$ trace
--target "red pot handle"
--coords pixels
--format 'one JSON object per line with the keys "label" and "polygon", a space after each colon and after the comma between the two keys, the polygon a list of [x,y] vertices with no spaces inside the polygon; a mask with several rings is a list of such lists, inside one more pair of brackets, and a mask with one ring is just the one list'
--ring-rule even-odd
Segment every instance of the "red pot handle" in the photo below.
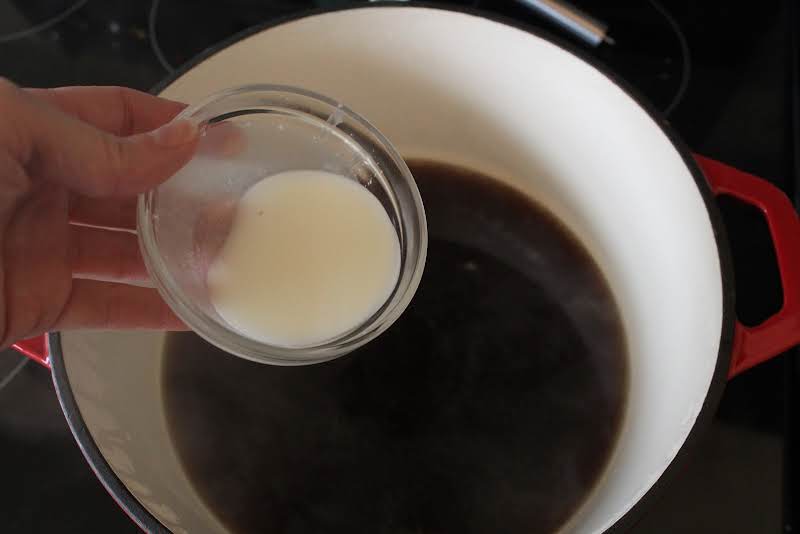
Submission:
{"label": "red pot handle", "polygon": [[800,343],[800,220],[791,201],[780,189],[766,181],[717,161],[698,155],[694,156],[704,173],[715,195],[729,195],[758,208],[766,218],[776,254],[783,289],[783,306],[777,313],[756,327],[746,327],[737,320],[729,378],[771,358]]}
{"label": "red pot handle", "polygon": [[47,341],[47,335],[44,334],[40,336],[20,341],[12,345],[12,348],[42,365],[50,369],[49,349]]}

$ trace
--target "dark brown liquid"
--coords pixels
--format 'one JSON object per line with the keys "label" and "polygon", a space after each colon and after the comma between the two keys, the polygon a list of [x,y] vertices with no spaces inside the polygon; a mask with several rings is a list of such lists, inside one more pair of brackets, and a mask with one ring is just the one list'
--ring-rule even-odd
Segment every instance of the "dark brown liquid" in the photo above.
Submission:
{"label": "dark brown liquid", "polygon": [[362,349],[330,363],[291,368],[262,365],[224,354],[192,334],[169,335],[164,363],[165,403],[171,434],[188,476],[211,510],[234,531],[244,533],[550,533],[566,521],[589,493],[605,467],[619,431],[627,393],[627,356],[618,312],[603,277],[587,252],[551,215],[519,193],[481,175],[440,164],[419,162],[411,164],[425,203],[430,235],[427,263],[422,283],[411,305],[391,329]]}

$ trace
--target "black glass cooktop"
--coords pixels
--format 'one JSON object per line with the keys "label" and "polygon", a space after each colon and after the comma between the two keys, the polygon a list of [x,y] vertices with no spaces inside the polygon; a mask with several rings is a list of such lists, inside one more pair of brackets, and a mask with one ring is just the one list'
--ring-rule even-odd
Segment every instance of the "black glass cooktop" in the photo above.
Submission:
{"label": "black glass cooktop", "polygon": [[[767,0],[757,3],[628,0],[574,1],[578,5],[608,24],[616,45],[593,48],[577,42],[632,84],[663,111],[692,149],[769,179],[795,199],[798,192],[798,74],[798,11],[792,0]],[[28,87],[110,83],[148,90],[172,69],[234,33],[260,23],[311,8],[345,5],[339,1],[243,0],[0,0],[0,74]],[[798,507],[798,451],[800,361],[794,350],[729,382],[717,415],[690,460],[645,517],[632,530],[636,533],[732,533],[791,532],[800,527],[792,511]],[[61,414],[46,370],[33,364],[20,366],[18,356],[8,350],[0,355],[0,525],[2,532],[137,532],[95,479],[74,444]],[[779,283],[775,275],[774,258],[762,219],[750,210],[726,201],[723,206],[734,253],[739,314],[747,322],[756,323],[780,306]],[[511,0],[450,2],[500,14],[568,36],[520,3]]]}

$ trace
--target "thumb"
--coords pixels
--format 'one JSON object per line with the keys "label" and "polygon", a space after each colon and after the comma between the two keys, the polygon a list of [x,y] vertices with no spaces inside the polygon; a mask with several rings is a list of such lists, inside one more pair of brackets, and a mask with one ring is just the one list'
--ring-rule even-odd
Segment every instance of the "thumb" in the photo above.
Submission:
{"label": "thumb", "polygon": [[11,151],[33,180],[45,180],[59,183],[76,192],[89,196],[119,196],[136,194],[154,187],[178,171],[192,156],[196,148],[198,133],[197,126],[187,119],[170,122],[151,132],[125,137],[120,137],[107,133],[64,113],[8,83],[3,83],[0,87],[0,107],[10,119],[0,125],[0,145],[10,146]]}

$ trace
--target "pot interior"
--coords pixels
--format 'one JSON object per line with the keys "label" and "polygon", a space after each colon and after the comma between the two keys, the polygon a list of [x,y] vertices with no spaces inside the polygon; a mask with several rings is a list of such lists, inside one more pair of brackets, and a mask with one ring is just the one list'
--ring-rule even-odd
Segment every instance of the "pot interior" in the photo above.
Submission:
{"label": "pot interior", "polygon": [[[678,151],[652,118],[624,91],[594,67],[543,38],[491,20],[457,12],[417,7],[383,7],[334,12],[303,18],[255,33],[213,54],[176,78],[161,94],[191,104],[214,92],[237,84],[270,83],[300,86],[338,99],[367,118],[390,139],[405,157],[431,159],[469,167],[510,183],[550,209],[588,248],[610,283],[623,319],[630,356],[630,390],[622,432],[605,474],[565,530],[578,533],[599,532],[621,519],[660,477],[683,444],[705,400],[717,364],[723,320],[723,284],[718,249],[708,211],[693,176]],[[159,387],[161,333],[71,333],[61,335],[67,380],[58,387],[71,389],[90,433],[111,468],[146,510],[172,531],[219,532],[223,529],[205,508],[183,474],[166,431]]]}

